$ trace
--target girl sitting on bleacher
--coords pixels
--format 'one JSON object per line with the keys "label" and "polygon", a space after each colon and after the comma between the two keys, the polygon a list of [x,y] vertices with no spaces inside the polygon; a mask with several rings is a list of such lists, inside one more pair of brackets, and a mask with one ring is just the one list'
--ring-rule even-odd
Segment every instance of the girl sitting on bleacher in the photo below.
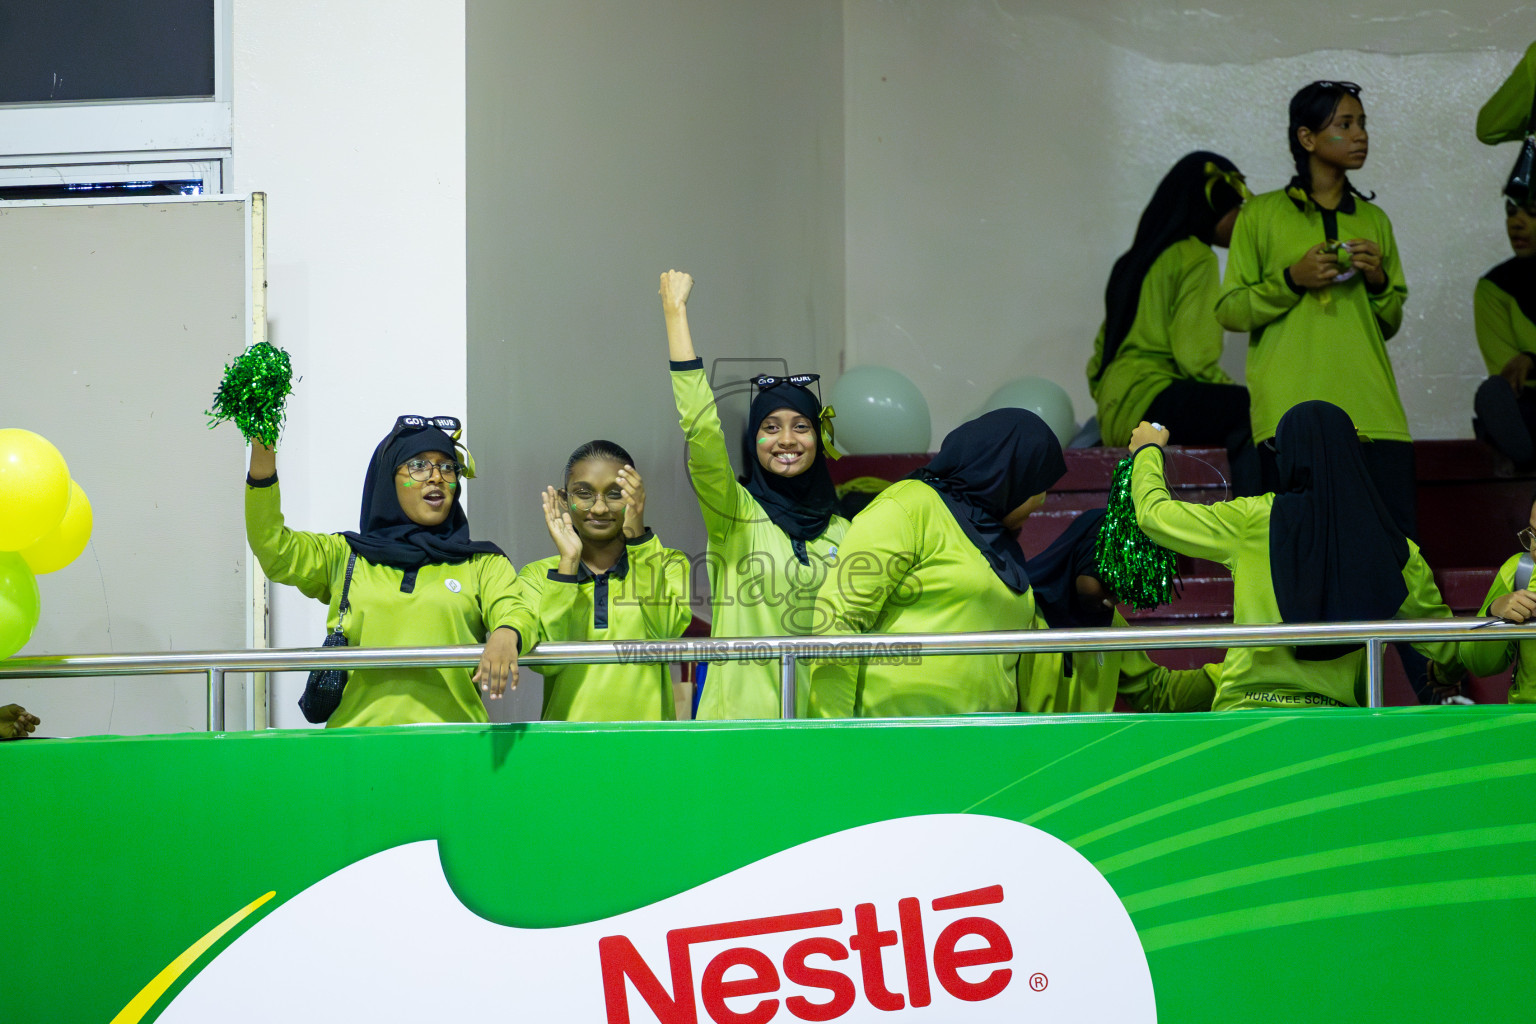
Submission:
{"label": "girl sitting on bleacher", "polygon": [[[1275,433],[1280,492],[1201,506],[1173,499],[1163,477],[1163,447],[1170,440],[1168,431],[1144,422],[1132,433],[1132,494],[1138,526],[1154,541],[1176,552],[1226,564],[1234,581],[1233,621],[1237,624],[1312,623],[1452,616],[1417,545],[1403,533],[1376,493],[1364,463],[1354,425],[1343,410],[1327,402],[1311,401],[1295,405],[1280,420]],[[1223,661],[1213,709],[1339,707],[1365,704],[1363,649],[1359,643],[1231,648]],[[1413,643],[1418,652],[1437,661],[1455,662],[1455,643]]]}
{"label": "girl sitting on bleacher", "polygon": [[[1518,539],[1525,550],[1506,561],[1498,570],[1479,614],[1498,617],[1514,623],[1524,623],[1536,617],[1536,594],[1529,590],[1536,562],[1536,502],[1532,504],[1528,528],[1519,532]],[[1479,640],[1458,643],[1458,656],[1471,674],[1483,677],[1495,675],[1514,665],[1509,695],[1509,703],[1536,703],[1536,653],[1531,650],[1536,640]]]}

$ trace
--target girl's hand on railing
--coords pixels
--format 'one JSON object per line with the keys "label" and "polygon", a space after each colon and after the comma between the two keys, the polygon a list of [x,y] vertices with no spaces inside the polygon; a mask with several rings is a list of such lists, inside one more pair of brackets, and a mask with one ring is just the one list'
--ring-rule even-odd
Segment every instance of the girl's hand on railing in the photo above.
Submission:
{"label": "girl's hand on railing", "polygon": [[1492,602],[1489,610],[1491,614],[1513,623],[1522,623],[1536,616],[1536,594],[1526,590],[1521,590],[1504,595]]}
{"label": "girl's hand on railing", "polygon": [[493,700],[500,699],[509,686],[514,692],[518,683],[518,634],[509,627],[500,627],[494,631],[488,639],[472,680]]}
{"label": "girl's hand on railing", "polygon": [[16,704],[10,704],[0,708],[0,740],[24,738],[33,732],[40,723],[40,719]]}

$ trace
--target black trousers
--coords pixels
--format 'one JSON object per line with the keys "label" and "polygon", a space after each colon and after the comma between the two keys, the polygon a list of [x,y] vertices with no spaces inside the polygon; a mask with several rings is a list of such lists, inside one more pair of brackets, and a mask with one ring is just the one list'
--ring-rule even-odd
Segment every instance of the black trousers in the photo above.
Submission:
{"label": "black trousers", "polygon": [[1248,389],[1239,385],[1210,383],[1191,380],[1175,380],[1159,393],[1149,406],[1144,418],[1169,429],[1172,442],[1182,445],[1220,445],[1227,449],[1234,497],[1253,496],[1264,492],[1262,472],[1251,437],[1250,402]]}

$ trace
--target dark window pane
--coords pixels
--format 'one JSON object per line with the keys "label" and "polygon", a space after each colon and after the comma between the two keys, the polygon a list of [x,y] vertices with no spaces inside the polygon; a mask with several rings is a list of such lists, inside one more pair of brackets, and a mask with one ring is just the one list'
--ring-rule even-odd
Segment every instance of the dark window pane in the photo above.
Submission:
{"label": "dark window pane", "polygon": [[214,90],[214,0],[25,0],[0,4],[0,103],[187,97],[210,97]]}
{"label": "dark window pane", "polygon": [[158,181],[0,186],[0,200],[8,201],[50,199],[113,198],[118,197],[147,198],[157,196],[202,194],[204,190],[202,180],[166,180]]}

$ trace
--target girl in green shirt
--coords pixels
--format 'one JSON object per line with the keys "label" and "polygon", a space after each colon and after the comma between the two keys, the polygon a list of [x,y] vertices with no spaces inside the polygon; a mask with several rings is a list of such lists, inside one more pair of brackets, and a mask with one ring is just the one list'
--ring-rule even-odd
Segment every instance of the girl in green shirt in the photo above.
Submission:
{"label": "girl in green shirt", "polygon": [[[882,491],[851,523],[839,549],[836,569],[821,585],[817,603],[833,634],[939,633],[1024,630],[1034,626],[1035,602],[1017,532],[1029,515],[1044,505],[1045,491],[1065,474],[1065,463],[1055,433],[1033,412],[1012,408],[992,411],[951,431],[930,464]],[[812,679],[811,714],[822,717],[888,717],[1014,711],[1020,708],[1020,655],[931,656],[897,651],[876,659],[817,662]]]}
{"label": "girl in green shirt", "polygon": [[[1119,695],[1138,711],[1153,712],[1210,710],[1219,666],[1210,664],[1193,670],[1172,670],[1153,662],[1144,651],[1109,651],[1041,652],[1022,656],[1021,685],[1028,680],[1020,699],[1021,710],[1051,713],[1113,711]],[[1056,541],[1026,563],[1036,604],[1036,628],[1126,627],[1127,623],[1116,608],[1114,594],[1104,585],[1097,549],[1104,508],[1080,512]]]}
{"label": "girl in green shirt", "polygon": [[[462,667],[350,670],[340,704],[327,721],[327,727],[445,722],[488,722],[482,698],[497,699],[517,683],[519,651],[526,652],[537,634],[533,607],[509,560],[494,543],[472,541],[462,503],[463,481],[474,474],[469,452],[455,439],[460,423],[451,417],[402,416],[373,454],[364,481],[359,531],[334,534],[298,532],[284,525],[274,450],[256,441],[252,444],[245,505],[248,542],[268,578],[329,604],[328,629],[341,624],[350,646],[385,647],[485,644],[475,672]],[[343,617],[339,608],[344,587],[349,607]]]}
{"label": "girl in green shirt", "polygon": [[[1233,575],[1235,624],[1307,623],[1451,616],[1416,545],[1398,527],[1371,485],[1354,426],[1345,412],[1330,403],[1309,400],[1289,410],[1276,428],[1281,493],[1202,505],[1173,500],[1163,477],[1163,450],[1169,432],[1143,422],[1132,435],[1132,496],[1138,525],[1152,540],[1179,553],[1223,563]],[[1230,648],[1222,664],[1214,709],[1352,707],[1364,703],[1364,654],[1359,644]],[[1455,643],[1414,643],[1421,654],[1449,664],[1455,661]]]}
{"label": "girl in green shirt", "polygon": [[[629,453],[611,441],[595,440],[581,446],[569,457],[562,488],[547,487],[542,497],[544,518],[558,554],[526,565],[518,575],[538,607],[539,640],[566,641],[661,640],[679,637],[690,622],[687,559],[681,552],[666,549],[644,523],[645,487]],[[667,664],[554,665],[544,670],[543,720],[654,721],[676,718]]]}
{"label": "girl in green shirt", "polygon": [[[742,475],[733,471],[714,396],[692,342],[685,308],[693,284],[691,276],[674,270],[662,275],[660,288],[670,356],[674,396],[688,448],[688,469],[707,531],[706,566],[711,589],[712,638],[806,635],[822,629],[815,605],[817,589],[834,564],[848,521],[834,514],[836,495],[826,464],[822,406],[809,385],[815,377],[758,378],[742,443]],[[781,713],[778,660],[711,662],[697,711],[700,719],[778,718]],[[801,662],[796,694],[797,714],[805,714],[809,667]]]}
{"label": "girl in green shirt", "polygon": [[1474,291],[1474,320],[1478,345],[1490,375],[1477,389],[1474,404],[1477,434],[1517,464],[1528,465],[1536,459],[1536,391],[1527,385],[1536,382],[1531,373],[1536,366],[1536,261],[1531,258],[1536,252],[1536,204],[1522,205],[1505,198],[1506,231],[1514,256],[1496,267],[1478,281]]}
{"label": "girl in green shirt", "polygon": [[[1528,527],[1520,531],[1518,539],[1524,551],[1509,558],[1498,571],[1478,614],[1496,616],[1509,622],[1524,623],[1536,617],[1536,594],[1530,589],[1536,576],[1536,502],[1532,503]],[[1511,704],[1536,703],[1536,641],[1525,639],[1515,641],[1495,640],[1461,641],[1457,650],[1461,661],[1472,674],[1482,677],[1493,676],[1514,665],[1508,699]]]}
{"label": "girl in green shirt", "polygon": [[[1407,292],[1389,219],[1349,182],[1348,172],[1362,167],[1369,151],[1366,117],[1354,83],[1322,81],[1305,86],[1291,99],[1288,135],[1297,173],[1285,190],[1260,195],[1246,204],[1237,221],[1216,315],[1226,329],[1251,333],[1246,378],[1252,398],[1253,438],[1260,443],[1273,437],[1282,414],[1299,402],[1318,398],[1346,411],[1362,436],[1364,464],[1399,528],[1410,537],[1416,536],[1414,451],[1385,343],[1400,327]],[[1259,448],[1266,491],[1278,486],[1278,469],[1273,449]]]}
{"label": "girl in green shirt", "polygon": [[1087,367],[1090,390],[1096,403],[1103,444],[1123,447],[1135,425],[1144,419],[1165,423],[1187,444],[1218,444],[1227,448],[1235,493],[1240,496],[1260,493],[1259,467],[1252,443],[1248,392],[1219,367],[1225,333],[1213,314],[1220,283],[1213,245],[1228,247],[1240,206],[1250,194],[1234,163],[1219,154],[1197,150],[1180,159],[1159,184],[1142,215],[1131,248],[1116,261],[1105,292],[1106,315]]}

